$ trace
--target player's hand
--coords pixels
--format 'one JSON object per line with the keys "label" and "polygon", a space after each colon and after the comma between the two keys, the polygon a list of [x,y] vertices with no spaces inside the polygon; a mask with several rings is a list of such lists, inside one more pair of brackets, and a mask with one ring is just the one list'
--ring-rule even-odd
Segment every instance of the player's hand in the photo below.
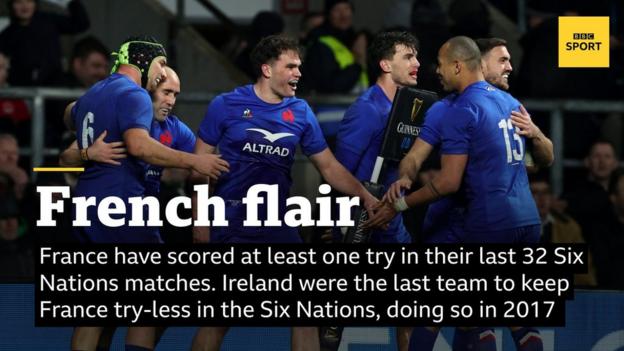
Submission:
{"label": "player's hand", "polygon": [[193,170],[199,173],[209,177],[212,179],[217,180],[222,173],[229,171],[229,166],[228,162],[222,159],[220,155],[205,153],[207,154],[203,154],[197,155],[198,159],[193,166]]}
{"label": "player's hand", "polygon": [[366,228],[379,228],[384,230],[388,228],[388,223],[397,215],[397,211],[395,210],[393,205],[385,201],[379,203],[374,213],[369,212],[369,219],[364,226]]}
{"label": "player's hand", "polygon": [[403,196],[403,192],[410,189],[412,185],[412,181],[407,177],[403,177],[393,183],[388,190],[384,196],[382,201],[392,204],[399,198]]}
{"label": "player's hand", "polygon": [[520,105],[520,112],[512,111],[511,116],[511,121],[514,126],[517,127],[516,132],[520,135],[524,136],[527,138],[532,139],[537,137],[541,134],[541,130],[532,122],[530,115],[524,107],[525,106]]}
{"label": "player's hand", "polygon": [[207,227],[194,226],[192,229],[193,239],[193,243],[208,243],[210,240],[210,229],[211,228]]}
{"label": "player's hand", "polygon": [[104,140],[107,134],[106,130],[101,133],[91,146],[88,147],[87,152],[89,160],[97,162],[115,165],[119,165],[122,164],[116,160],[122,159],[127,157],[126,150],[124,143],[120,141],[116,142],[106,143]]}
{"label": "player's hand", "polygon": [[363,205],[369,214],[369,216],[376,211],[379,206],[380,202],[379,200],[367,191],[365,196],[363,196]]}

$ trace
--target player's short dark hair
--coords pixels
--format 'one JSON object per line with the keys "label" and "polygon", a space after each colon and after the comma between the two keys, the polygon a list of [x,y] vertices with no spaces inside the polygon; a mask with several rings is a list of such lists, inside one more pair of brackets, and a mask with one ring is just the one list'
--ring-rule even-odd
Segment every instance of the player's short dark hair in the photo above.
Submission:
{"label": "player's short dark hair", "polygon": [[448,40],[444,45],[448,45],[447,50],[447,56],[449,59],[464,62],[470,71],[475,71],[481,68],[481,53],[476,43],[471,38],[464,36],[457,36]]}
{"label": "player's short dark hair", "polygon": [[491,37],[493,38],[480,38],[475,40],[475,42],[479,48],[480,51],[482,56],[486,55],[489,51],[496,47],[501,46],[507,46],[507,41],[501,38]]}
{"label": "player's short dark hair", "polygon": [[391,59],[396,52],[396,45],[403,45],[409,48],[413,48],[416,52],[418,45],[418,39],[410,33],[406,31],[385,31],[377,34],[373,39],[368,49],[368,61],[370,65],[369,69],[372,77],[377,78],[381,73],[381,69],[379,66],[379,62],[384,59]]}
{"label": "player's short dark hair", "polygon": [[618,157],[617,148],[616,148],[614,143],[606,139],[598,138],[600,139],[595,140],[590,146],[587,152],[587,156],[589,157],[593,151],[596,145],[601,144],[605,144],[610,146],[616,158]]}
{"label": "player's short dark hair", "polygon": [[251,50],[250,58],[255,76],[260,77],[262,73],[261,68],[262,64],[268,64],[275,60],[277,60],[281,54],[287,51],[293,51],[300,55],[300,48],[298,42],[294,39],[278,33],[278,35],[271,35],[264,38]]}
{"label": "player's short dark hair", "polygon": [[110,51],[100,40],[93,36],[87,36],[76,42],[73,49],[71,57],[71,62],[77,58],[84,59],[90,55],[91,53],[96,52],[101,54],[108,59]]}

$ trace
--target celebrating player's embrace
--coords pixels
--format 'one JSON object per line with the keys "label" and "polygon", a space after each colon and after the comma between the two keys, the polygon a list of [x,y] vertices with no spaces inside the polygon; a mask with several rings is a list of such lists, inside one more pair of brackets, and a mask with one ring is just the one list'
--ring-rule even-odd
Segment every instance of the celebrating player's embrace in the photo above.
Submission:
{"label": "celebrating player's embrace", "polygon": [[[511,70],[508,54],[499,55],[499,70],[488,61],[488,55],[497,55],[490,50],[505,44],[490,45],[482,60],[479,46],[469,37],[453,37],[439,49],[437,72],[444,89],[452,94],[429,109],[420,135],[400,165],[400,179],[392,185],[384,198],[384,210],[376,213],[371,219],[369,225],[380,225],[410,207],[436,201],[428,213],[429,225],[426,229],[427,241],[433,243],[538,243],[540,235],[540,219],[529,188],[524,160],[527,147],[525,136],[533,140],[534,151],[540,164],[552,164],[552,144],[531,121],[528,114],[516,99],[484,80],[484,71],[492,83],[503,89],[508,89],[506,76]],[[405,196],[401,192],[410,189],[421,164],[434,147],[439,147],[441,155],[441,173],[417,191]],[[456,341],[465,348],[480,349],[494,345],[493,331],[488,328],[469,328],[456,331]],[[518,327],[511,330],[519,350],[541,350],[541,340],[537,331],[531,328]],[[420,345],[423,349],[432,349],[439,330],[432,328],[416,328],[412,334],[410,346]],[[486,333],[489,337],[478,337]]]}
{"label": "celebrating player's embrace", "polygon": [[[162,45],[152,38],[129,38],[121,46],[111,75],[95,85],[66,109],[65,120],[67,125],[76,130],[76,140],[61,156],[61,165],[86,165],[85,171],[79,176],[75,191],[76,196],[93,196],[99,201],[109,196],[118,196],[126,203],[130,197],[154,195],[158,192],[161,167],[175,167],[191,169],[201,174],[215,178],[228,169],[228,163],[215,155],[195,155],[190,152],[194,146],[194,135],[180,120],[170,114],[180,89],[179,79],[173,70],[166,67],[166,54]],[[121,227],[109,228],[98,221],[96,206],[88,206],[87,215],[91,222],[91,227],[77,227],[73,230],[77,240],[88,243],[162,243],[158,227],[125,225]],[[72,349],[95,349],[104,328],[94,327],[77,327],[72,338]],[[130,348],[139,345],[153,347],[155,343],[155,328],[130,328],[127,339]],[[125,156],[126,149],[130,157]]]}
{"label": "celebrating player's embrace", "polygon": [[[298,228],[286,226],[246,227],[247,212],[244,199],[249,189],[256,184],[278,185],[279,217],[283,217],[292,180],[290,175],[298,145],[332,187],[342,193],[359,197],[371,216],[368,225],[383,228],[372,235],[375,242],[409,242],[410,238],[397,214],[409,207],[435,201],[428,214],[427,242],[476,242],[535,243],[539,237],[539,217],[529,189],[524,160],[530,138],[537,164],[549,165],[552,161],[552,144],[533,123],[521,104],[505,91],[511,66],[504,42],[488,39],[477,43],[466,37],[453,37],[440,48],[437,72],[446,91],[453,93],[430,108],[418,139],[398,168],[394,167],[385,181],[389,188],[381,203],[355,178],[366,179],[373,168],[396,88],[415,84],[419,65],[414,37],[408,33],[391,32],[378,35],[371,46],[371,56],[379,77],[376,84],[364,93],[348,111],[339,134],[338,154],[345,167],[338,162],[329,149],[310,106],[295,95],[301,75],[298,42],[281,35],[268,36],[260,41],[250,54],[257,82],[217,96],[209,105],[196,138],[187,126],[171,113],[180,89],[180,80],[175,72],[166,66],[166,54],[162,45],[150,38],[131,38],[121,46],[111,76],[98,83],[66,111],[65,120],[76,132],[76,140],[61,156],[61,165],[85,165],[76,187],[76,196],[95,197],[98,202],[111,195],[125,199],[158,194],[162,167],[189,168],[192,182],[210,182],[214,195],[223,199],[229,227],[193,227],[194,242],[229,243],[301,243]],[[87,243],[162,243],[158,227],[138,226],[107,227],[97,220],[97,206],[90,206],[86,213],[93,225],[74,229],[76,238]],[[421,165],[434,148],[441,149],[441,174],[412,194],[403,195],[412,185]],[[219,348],[228,327],[205,327],[199,329],[193,344],[195,349],[214,350]],[[317,327],[293,327],[293,350],[319,350]],[[153,348],[158,340],[154,328],[130,328],[127,347]],[[102,328],[76,328],[72,347],[92,350],[98,341]],[[432,345],[438,330],[422,328],[413,332],[411,345]],[[476,346],[475,335],[490,329],[478,328],[458,332],[463,344]],[[520,328],[515,331],[519,340],[535,334],[534,329]],[[258,209],[262,221],[269,212],[265,201]],[[407,331],[399,337],[401,350],[407,348]]]}

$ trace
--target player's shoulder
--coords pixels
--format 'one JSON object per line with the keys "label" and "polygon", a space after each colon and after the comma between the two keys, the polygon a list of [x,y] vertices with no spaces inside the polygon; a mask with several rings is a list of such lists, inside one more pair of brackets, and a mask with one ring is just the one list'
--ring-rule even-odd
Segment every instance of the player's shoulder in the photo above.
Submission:
{"label": "player's shoulder", "polygon": [[469,111],[473,113],[480,113],[491,108],[493,100],[501,99],[500,90],[487,82],[483,81],[478,82],[474,83],[465,89],[463,93],[459,94],[454,103],[452,104],[454,108]]}
{"label": "player's shoulder", "polygon": [[452,106],[449,100],[443,99],[437,101],[431,105],[431,107],[426,111],[425,120],[427,124],[431,124],[443,120],[445,115],[450,107]]}
{"label": "player's shoulder", "polygon": [[175,115],[169,115],[165,120],[166,125],[166,129],[170,130],[174,136],[175,141],[179,143],[179,138],[185,139],[191,136],[194,138],[194,134],[188,125],[187,125]]}
{"label": "player's shoulder", "polygon": [[165,122],[167,125],[168,126],[176,127],[184,124],[176,115],[171,114],[166,117]]}
{"label": "player's shoulder", "polygon": [[385,96],[382,89],[376,84],[375,84],[370,87],[360,94],[356,100],[356,102],[366,102],[373,103],[379,100],[383,96]]}
{"label": "player's shoulder", "polygon": [[190,129],[187,124],[182,121],[178,116],[172,114],[167,117],[166,122],[170,125],[176,128],[181,129],[186,129],[190,130]]}
{"label": "player's shoulder", "polygon": [[[148,103],[151,109],[151,100],[147,91],[139,86],[127,77],[123,75],[115,73],[97,83],[93,86],[81,97],[77,100],[77,107],[84,105],[93,108],[94,104],[100,106],[109,105],[113,104],[121,107],[138,105],[147,106]],[[100,103],[104,100],[108,102],[105,105]]]}
{"label": "player's shoulder", "polygon": [[521,105],[520,104],[519,100],[518,100],[509,93],[503,90],[499,89],[498,88],[498,92],[501,98],[505,100],[508,104],[515,106]]}
{"label": "player's shoulder", "polygon": [[370,118],[372,113],[373,114],[381,115],[383,110],[386,110],[391,103],[385,95],[379,86],[375,84],[362,93],[349,107],[346,115],[360,116],[364,118]]}
{"label": "player's shoulder", "polygon": [[307,108],[309,108],[309,103],[305,99],[297,97],[298,96],[291,96],[293,97],[288,97],[284,99],[283,104],[290,107]]}
{"label": "player's shoulder", "polygon": [[225,92],[218,95],[210,102],[213,104],[224,105],[231,106],[235,106],[243,104],[247,105],[256,101],[257,99],[253,90],[253,86],[251,84],[237,87],[231,91]]}
{"label": "player's shoulder", "polygon": [[144,95],[149,96],[148,92],[124,75],[120,74],[112,74],[107,78],[95,84],[100,84],[111,86],[112,90],[121,94],[134,93],[138,93]]}
{"label": "player's shoulder", "polygon": [[462,93],[458,95],[455,101],[457,105],[468,105],[472,103],[478,103],[483,101],[489,96],[496,93],[497,89],[486,81],[478,81],[466,87]]}
{"label": "player's shoulder", "polygon": [[427,111],[429,113],[435,113],[444,111],[450,107],[454,104],[457,97],[457,94],[454,93],[447,96],[442,99],[436,101],[431,105]]}
{"label": "player's shoulder", "polygon": [[284,113],[284,111],[290,110],[290,112],[294,114],[296,120],[298,120],[300,116],[304,116],[306,121],[312,118],[316,119],[312,108],[306,100],[295,96],[285,98],[278,108],[280,110]]}
{"label": "player's shoulder", "polygon": [[246,84],[248,85],[243,85],[237,87],[231,91],[221,94],[225,97],[242,97],[244,98],[254,96],[255,94],[253,91],[253,85],[251,84]]}

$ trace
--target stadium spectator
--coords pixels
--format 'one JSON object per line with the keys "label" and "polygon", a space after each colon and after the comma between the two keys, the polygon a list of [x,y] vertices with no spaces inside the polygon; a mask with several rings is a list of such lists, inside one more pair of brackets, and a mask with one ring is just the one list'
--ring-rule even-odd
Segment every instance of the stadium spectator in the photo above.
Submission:
{"label": "stadium spectator", "polygon": [[10,176],[0,172],[0,278],[13,281],[17,279],[32,278],[34,271],[34,261],[31,248],[32,244],[28,241],[29,237],[25,235],[26,227],[21,224],[19,205],[14,194],[13,183]]}
{"label": "stadium spectator", "polygon": [[97,82],[107,77],[109,73],[109,63],[108,59],[110,52],[102,42],[93,36],[88,36],[75,43],[70,60],[70,71],[66,76],[65,85],[69,87],[74,87],[89,88]]}
{"label": "stadium spectator", "polygon": [[60,34],[75,34],[85,31],[89,26],[89,19],[85,9],[80,0],[71,0],[68,5],[68,15],[62,15],[38,11],[38,1],[34,0],[9,0],[10,25],[0,33],[0,51],[5,53],[11,58],[12,66],[8,81],[15,86],[27,86],[56,85],[61,83],[63,74],[61,62],[61,56]]}
{"label": "stadium spectator", "polygon": [[300,43],[303,47],[307,47],[310,43],[310,33],[315,29],[321,26],[324,22],[325,18],[322,12],[308,12],[302,19],[300,24],[300,28],[299,37]]}
{"label": "stadium spectator", "polygon": [[[0,132],[14,134],[22,144],[26,142],[30,139],[30,127],[31,113],[25,101],[21,99],[8,98],[4,97],[0,97]],[[9,87],[7,79],[9,74],[10,66],[10,59],[5,55],[0,52],[0,89]]]}
{"label": "stadium spectator", "polygon": [[17,139],[13,135],[4,133],[0,135],[0,171],[8,175],[11,179],[13,183],[13,187],[15,197],[19,201],[23,199],[25,190],[29,182],[29,178],[27,172],[19,166],[18,162],[19,160],[19,147]]}
{"label": "stadium spectator", "polygon": [[284,29],[284,21],[280,14],[276,12],[266,11],[261,11],[255,15],[252,21],[250,31],[247,39],[244,48],[235,59],[235,63],[249,78],[251,82],[254,77],[253,66],[250,59],[250,54],[252,50],[259,42],[263,38],[267,36],[282,33]]}
{"label": "stadium spectator", "polygon": [[[575,220],[566,214],[554,210],[553,205],[554,195],[551,190],[550,185],[548,181],[536,177],[530,181],[530,188],[540,216],[541,222],[541,229],[540,242],[545,243],[554,243],[558,244],[567,243],[585,243],[580,226]],[[588,273],[575,275],[574,281],[576,286],[583,286],[587,287],[596,285],[596,274],[594,270],[592,255],[590,251],[588,267]]]}
{"label": "stadium spectator", "polygon": [[594,221],[592,226],[595,237],[593,241],[589,243],[590,247],[594,254],[598,276],[598,283],[600,288],[616,289],[620,290],[624,289],[624,271],[620,268],[624,266],[624,234],[624,173],[618,172],[611,177],[609,189],[609,197],[610,205],[604,218]]}
{"label": "stadium spectator", "polygon": [[568,204],[567,211],[573,218],[577,220],[581,227],[586,240],[591,246],[599,237],[599,233],[595,232],[592,227],[594,222],[604,221],[606,215],[610,213],[611,205],[608,193],[609,184],[613,173],[618,168],[618,161],[614,146],[608,141],[601,140],[596,142],[592,145],[588,154],[584,161],[585,166],[588,171],[587,178],[575,186],[574,191],[568,194],[564,197]]}
{"label": "stadium spectator", "polygon": [[12,281],[32,278],[34,273],[34,258],[32,254],[31,244],[28,237],[23,235],[20,230],[18,206],[16,200],[9,194],[0,195],[0,278]]}
{"label": "stadium spectator", "polygon": [[[108,58],[111,52],[95,36],[88,36],[81,39],[74,44],[69,62],[69,71],[64,74],[62,85],[69,88],[76,88],[87,89],[97,82],[107,77],[110,71]],[[45,116],[46,114],[46,129],[50,131],[46,135],[46,145],[53,147],[58,147],[62,150],[69,144],[65,142],[66,129],[58,115],[63,115],[65,108],[72,100],[55,99],[46,101]]]}
{"label": "stadium spectator", "polygon": [[307,50],[303,72],[303,87],[307,90],[311,90],[321,93],[358,93],[368,87],[368,77],[366,71],[366,62],[367,38],[364,33],[356,33],[353,27],[353,5],[347,0],[325,0],[325,21],[322,26],[311,32],[310,46]]}

